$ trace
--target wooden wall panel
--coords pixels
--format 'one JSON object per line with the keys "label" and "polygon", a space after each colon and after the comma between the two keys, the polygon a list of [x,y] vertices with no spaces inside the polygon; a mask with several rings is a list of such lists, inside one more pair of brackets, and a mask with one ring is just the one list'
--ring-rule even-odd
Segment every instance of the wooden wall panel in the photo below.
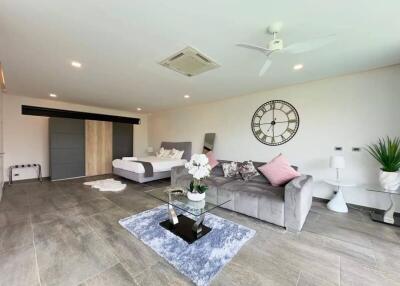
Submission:
{"label": "wooden wall panel", "polygon": [[85,133],[85,152],[86,172],[86,176],[91,176],[110,173],[112,172],[112,122],[100,121],[86,120],[85,123],[86,132]]}

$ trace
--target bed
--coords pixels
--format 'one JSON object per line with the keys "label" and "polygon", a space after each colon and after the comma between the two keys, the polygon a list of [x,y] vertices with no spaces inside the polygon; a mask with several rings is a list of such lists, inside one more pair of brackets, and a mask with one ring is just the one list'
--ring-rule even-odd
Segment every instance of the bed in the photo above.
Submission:
{"label": "bed", "polygon": [[162,147],[165,149],[172,149],[174,148],[178,150],[184,151],[183,155],[181,159],[161,158],[154,156],[143,157],[137,158],[137,161],[146,162],[151,163],[153,171],[153,176],[146,176],[145,172],[145,168],[142,163],[128,160],[117,159],[112,161],[113,167],[113,173],[116,175],[141,183],[167,178],[171,177],[171,169],[172,167],[184,165],[191,158],[192,146],[192,142],[162,142],[160,147]]}

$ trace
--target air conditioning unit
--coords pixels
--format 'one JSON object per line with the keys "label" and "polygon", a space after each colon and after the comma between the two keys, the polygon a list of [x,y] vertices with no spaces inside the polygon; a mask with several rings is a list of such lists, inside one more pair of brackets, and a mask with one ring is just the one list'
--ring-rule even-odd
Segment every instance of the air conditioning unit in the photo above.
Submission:
{"label": "air conditioning unit", "polygon": [[199,74],[219,67],[219,65],[212,60],[195,49],[191,47],[186,47],[186,48],[176,53],[162,61],[159,64],[189,77],[194,76]]}

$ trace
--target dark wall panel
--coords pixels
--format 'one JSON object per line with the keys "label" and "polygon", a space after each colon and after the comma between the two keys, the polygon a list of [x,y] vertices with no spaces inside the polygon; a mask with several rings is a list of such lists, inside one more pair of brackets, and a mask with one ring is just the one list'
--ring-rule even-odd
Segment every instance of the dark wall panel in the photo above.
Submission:
{"label": "dark wall panel", "polygon": [[85,124],[84,120],[63,118],[49,118],[49,125],[50,149],[50,176],[52,180],[65,179],[74,177],[85,176]]}
{"label": "dark wall panel", "polygon": [[133,125],[124,123],[113,122],[113,159],[119,159],[123,157],[128,157],[133,156]]}

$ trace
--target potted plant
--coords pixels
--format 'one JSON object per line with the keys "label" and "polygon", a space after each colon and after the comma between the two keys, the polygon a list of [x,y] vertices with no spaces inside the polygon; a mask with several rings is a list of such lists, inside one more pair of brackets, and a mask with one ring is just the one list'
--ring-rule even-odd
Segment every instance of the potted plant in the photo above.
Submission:
{"label": "potted plant", "polygon": [[200,201],[205,199],[205,193],[209,187],[200,181],[210,175],[211,168],[208,162],[208,157],[204,154],[193,154],[190,161],[184,165],[188,170],[189,174],[193,175],[193,179],[190,184],[188,189],[187,196],[189,200],[196,201]]}
{"label": "potted plant", "polygon": [[400,138],[396,137],[392,139],[388,137],[384,139],[379,138],[378,142],[367,146],[367,151],[381,164],[381,168],[379,177],[379,181],[381,185],[385,190],[394,191],[398,189],[400,185],[400,175],[399,171],[400,167]]}

